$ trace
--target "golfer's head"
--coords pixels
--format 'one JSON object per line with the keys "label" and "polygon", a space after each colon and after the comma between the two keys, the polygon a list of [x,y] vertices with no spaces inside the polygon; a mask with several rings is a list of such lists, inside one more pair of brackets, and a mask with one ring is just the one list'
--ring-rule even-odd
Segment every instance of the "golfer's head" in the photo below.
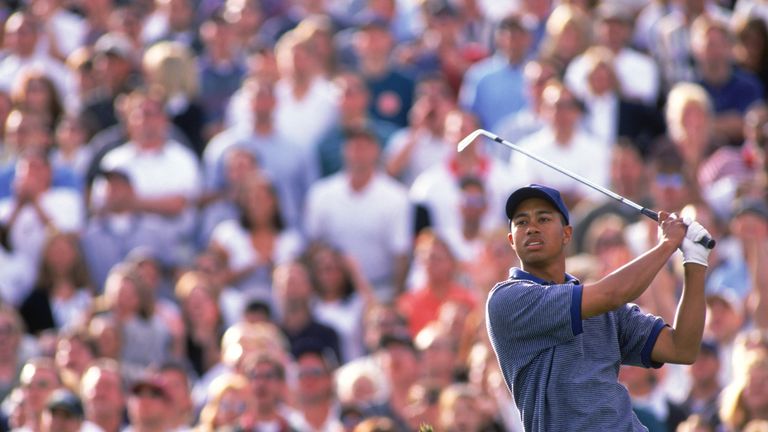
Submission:
{"label": "golfer's head", "polygon": [[530,185],[520,188],[513,192],[509,197],[506,204],[506,212],[511,224],[514,220],[519,206],[526,200],[534,198],[539,198],[551,204],[554,208],[562,217],[563,226],[569,225],[569,212],[558,190],[545,186],[537,184],[530,184]]}

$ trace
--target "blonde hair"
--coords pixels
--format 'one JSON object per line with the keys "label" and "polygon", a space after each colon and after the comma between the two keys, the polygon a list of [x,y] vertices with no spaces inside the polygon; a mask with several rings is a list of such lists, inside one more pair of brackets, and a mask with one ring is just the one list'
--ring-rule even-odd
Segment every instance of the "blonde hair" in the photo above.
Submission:
{"label": "blonde hair", "polygon": [[684,133],[682,121],[685,110],[692,104],[698,105],[709,114],[713,112],[711,99],[704,88],[697,84],[689,82],[680,82],[671,89],[668,95],[665,112],[665,117],[669,129],[669,133],[673,140],[684,138]]}
{"label": "blonde hair", "polygon": [[736,370],[737,373],[735,378],[723,391],[720,412],[720,417],[724,424],[733,429],[740,430],[746,426],[752,419],[748,409],[745,404],[743,393],[750,380],[752,372],[758,369],[763,369],[768,371],[768,350],[758,348],[746,352],[741,367]]}
{"label": "blonde hair", "polygon": [[546,21],[544,38],[541,51],[547,57],[553,56],[558,57],[556,52],[566,29],[573,25],[581,37],[581,46],[579,51],[583,52],[590,44],[592,37],[591,19],[582,9],[570,4],[563,3],[554,8]]}
{"label": "blonde hair", "polygon": [[248,389],[249,385],[249,381],[245,376],[235,373],[225,373],[212,380],[207,390],[207,400],[200,413],[199,427],[198,431],[212,431],[217,430],[217,426],[215,422],[219,412],[221,402],[225,394],[230,391],[242,391]]}
{"label": "blonde hair", "polygon": [[180,43],[166,41],[156,43],[145,51],[142,61],[142,65],[152,82],[159,87],[166,98],[178,94],[182,94],[189,98],[195,97],[199,90],[199,78],[193,54],[187,47]]}

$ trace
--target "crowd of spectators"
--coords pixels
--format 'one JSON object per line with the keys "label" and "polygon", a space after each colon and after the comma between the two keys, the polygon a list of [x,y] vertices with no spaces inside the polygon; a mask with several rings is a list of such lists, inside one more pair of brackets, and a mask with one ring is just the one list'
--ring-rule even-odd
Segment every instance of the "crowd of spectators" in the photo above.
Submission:
{"label": "crowd of spectators", "polygon": [[[631,395],[635,412],[651,432],[768,431],[768,70],[768,1],[753,0],[0,0],[0,429],[28,432],[297,431],[414,431],[428,426],[438,431],[522,431],[519,415],[498,368],[484,325],[486,294],[517,262],[508,242],[503,203],[514,188],[535,181],[559,188],[571,209],[575,231],[567,266],[582,281],[597,279],[656,244],[656,224],[585,186],[503,146],[479,140],[460,153],[454,149],[463,136],[482,127],[649,208],[694,216],[719,242],[709,259],[706,335],[694,365],[644,369],[624,366],[617,373]],[[644,310],[672,321],[682,278],[670,265],[638,301]]]}

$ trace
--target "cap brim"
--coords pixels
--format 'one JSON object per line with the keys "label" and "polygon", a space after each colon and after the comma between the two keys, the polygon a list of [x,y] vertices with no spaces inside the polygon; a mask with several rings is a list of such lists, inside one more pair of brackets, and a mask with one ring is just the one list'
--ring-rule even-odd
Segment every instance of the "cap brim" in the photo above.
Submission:
{"label": "cap brim", "polygon": [[569,218],[565,216],[559,208],[558,204],[545,192],[539,189],[528,187],[523,187],[511,194],[507,201],[506,210],[507,217],[511,220],[514,218],[514,212],[521,202],[527,199],[534,198],[541,198],[552,204],[555,209],[557,209],[560,214],[564,216],[567,223]]}

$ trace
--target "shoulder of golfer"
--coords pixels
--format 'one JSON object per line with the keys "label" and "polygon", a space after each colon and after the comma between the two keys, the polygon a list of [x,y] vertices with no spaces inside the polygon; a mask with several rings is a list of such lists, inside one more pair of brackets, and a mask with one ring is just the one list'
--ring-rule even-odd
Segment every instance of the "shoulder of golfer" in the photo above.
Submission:
{"label": "shoulder of golfer", "polygon": [[663,212],[659,212],[659,241],[654,247],[625,265],[615,270],[603,278],[595,282],[585,284],[583,289],[582,304],[582,317],[586,319],[609,311],[634,300],[642,294],[666,263],[672,254],[676,252],[681,245],[686,234],[687,227],[683,219],[676,215]]}

